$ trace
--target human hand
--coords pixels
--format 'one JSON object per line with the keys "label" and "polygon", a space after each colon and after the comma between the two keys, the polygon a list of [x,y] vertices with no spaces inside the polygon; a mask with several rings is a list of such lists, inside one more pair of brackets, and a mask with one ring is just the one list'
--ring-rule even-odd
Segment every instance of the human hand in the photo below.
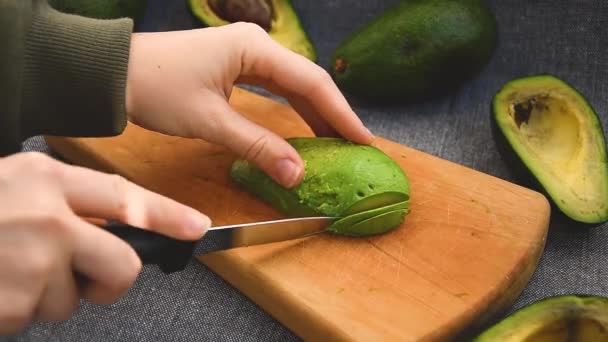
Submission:
{"label": "human hand", "polygon": [[298,184],[303,176],[303,163],[297,152],[283,139],[273,132],[249,121],[234,110],[228,102],[234,83],[244,83],[261,86],[287,99],[318,136],[340,136],[358,143],[369,144],[373,139],[372,134],[367,130],[348,104],[327,72],[316,64],[282,46],[271,39],[265,31],[255,24],[238,23],[195,30],[157,33],[138,33],[133,35],[127,83],[127,112],[131,121],[146,128],[166,134],[201,139],[222,145],[254,163],[285,187],[292,187]]}
{"label": "human hand", "polygon": [[[191,240],[200,238],[210,225],[209,219],[195,210],[135,185],[120,177],[64,164],[39,153],[23,153],[0,159],[0,335],[15,333],[36,316],[45,320],[61,320],[70,317],[81,297],[95,303],[108,303],[114,301],[128,289],[136,278],[142,262],[126,242],[88,222],[92,219],[112,219],[149,229],[179,239]],[[79,287],[74,277],[74,270],[90,280]]]}

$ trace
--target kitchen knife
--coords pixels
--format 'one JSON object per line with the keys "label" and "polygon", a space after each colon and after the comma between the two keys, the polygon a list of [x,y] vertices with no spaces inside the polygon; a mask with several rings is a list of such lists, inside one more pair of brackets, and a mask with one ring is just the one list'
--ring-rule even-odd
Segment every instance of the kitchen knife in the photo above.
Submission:
{"label": "kitchen knife", "polygon": [[137,253],[143,264],[156,264],[165,274],[183,270],[192,257],[216,251],[282,241],[306,237],[323,232],[337,218],[329,217],[303,217],[248,223],[210,227],[207,232],[200,240],[194,241],[179,240],[144,229],[121,223],[110,223],[101,227],[127,242]]}

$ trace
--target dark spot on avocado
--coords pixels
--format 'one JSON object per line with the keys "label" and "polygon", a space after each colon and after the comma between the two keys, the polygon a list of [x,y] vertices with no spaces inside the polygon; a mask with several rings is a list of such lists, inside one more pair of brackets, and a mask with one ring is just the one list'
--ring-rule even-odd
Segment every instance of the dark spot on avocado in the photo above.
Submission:
{"label": "dark spot on avocado", "polygon": [[515,122],[518,128],[520,128],[522,123],[524,122],[527,124],[532,112],[533,106],[530,99],[526,101],[514,104],[513,109]]}
{"label": "dark spot on avocado", "polygon": [[374,185],[370,183],[371,184],[368,184],[369,189],[372,190],[373,190],[375,186]]}
{"label": "dark spot on avocado", "polygon": [[548,98],[548,95],[536,95],[524,101],[514,104],[513,108],[514,118],[515,122],[519,128],[523,122],[528,123],[530,117],[534,109],[539,112],[546,111],[550,109],[544,100]]}
{"label": "dark spot on avocado", "polygon": [[211,9],[214,11],[217,16],[232,23],[241,21],[255,23],[267,31],[269,31],[272,23],[273,13],[272,5],[269,0],[207,0]]}
{"label": "dark spot on avocado", "polygon": [[363,191],[359,190],[358,192],[357,190],[357,196],[362,197],[366,196],[365,195],[365,193]]}
{"label": "dark spot on avocado", "polygon": [[346,71],[347,66],[347,62],[343,59],[342,58],[338,58],[335,62],[334,67],[335,72],[340,74]]}

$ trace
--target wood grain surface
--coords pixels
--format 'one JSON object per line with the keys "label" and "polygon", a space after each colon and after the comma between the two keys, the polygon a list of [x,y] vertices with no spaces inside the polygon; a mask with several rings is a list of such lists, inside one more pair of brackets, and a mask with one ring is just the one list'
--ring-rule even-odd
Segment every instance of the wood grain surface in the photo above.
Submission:
{"label": "wood grain surface", "polygon": [[[410,341],[448,339],[466,327],[479,324],[512,303],[520,293],[536,267],[544,246],[549,220],[550,208],[546,198],[536,192],[380,137],[373,143],[398,162],[411,180],[411,211],[402,225],[390,233],[369,238],[351,238],[323,235],[303,239],[213,253],[200,257],[201,261],[305,340]],[[77,164],[120,174],[141,185],[194,207],[209,215],[216,225],[283,217],[278,212],[233,184],[228,175],[230,165],[236,156],[220,146],[201,141],[165,136],[130,124],[121,136],[109,138],[74,138],[46,137],[49,144],[67,159]],[[231,99],[233,107],[252,120],[286,137],[312,135],[311,131],[290,107],[236,87]]]}

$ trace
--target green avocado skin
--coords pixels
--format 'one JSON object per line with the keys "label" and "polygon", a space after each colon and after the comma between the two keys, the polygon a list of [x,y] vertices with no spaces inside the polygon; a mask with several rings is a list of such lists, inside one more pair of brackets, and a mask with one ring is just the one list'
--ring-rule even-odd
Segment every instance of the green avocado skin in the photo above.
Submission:
{"label": "green avocado skin", "polygon": [[299,185],[291,189],[286,189],[275,182],[265,173],[246,160],[238,160],[233,163],[230,173],[232,179],[244,188],[262,199],[284,214],[292,217],[322,215],[339,217],[353,204],[373,195],[389,192],[401,192],[409,196],[410,186],[408,178],[396,162],[377,148],[372,146],[355,144],[339,138],[304,137],[286,139],[299,153],[305,164],[305,176]]}
{"label": "green avocado skin", "polygon": [[[426,99],[450,89],[475,75],[487,64],[495,49],[497,32],[495,18],[482,0],[406,0],[391,8],[351,34],[336,50],[331,61],[330,71],[336,82],[344,91],[368,100],[390,102],[397,101],[416,101]],[[345,63],[343,71],[337,70],[337,59]]]}
{"label": "green avocado skin", "polygon": [[92,18],[103,19],[113,19],[125,17],[136,18],[143,14],[144,11],[147,4],[147,0],[48,0],[49,4],[54,8],[60,11],[68,13],[80,15]]}
{"label": "green avocado skin", "polygon": [[[579,330],[586,327],[576,323],[581,320],[594,320],[597,325],[602,327],[603,337],[600,341],[605,341],[608,337],[608,298],[597,296],[571,294],[545,298],[520,309],[487,329],[472,339],[472,342],[512,342],[535,341],[534,337],[538,338],[544,327],[548,333],[554,332],[559,328],[563,328],[564,334],[571,334],[567,336],[560,336],[559,341],[580,341],[575,337],[585,333]],[[549,339],[537,339],[547,341]]]}

